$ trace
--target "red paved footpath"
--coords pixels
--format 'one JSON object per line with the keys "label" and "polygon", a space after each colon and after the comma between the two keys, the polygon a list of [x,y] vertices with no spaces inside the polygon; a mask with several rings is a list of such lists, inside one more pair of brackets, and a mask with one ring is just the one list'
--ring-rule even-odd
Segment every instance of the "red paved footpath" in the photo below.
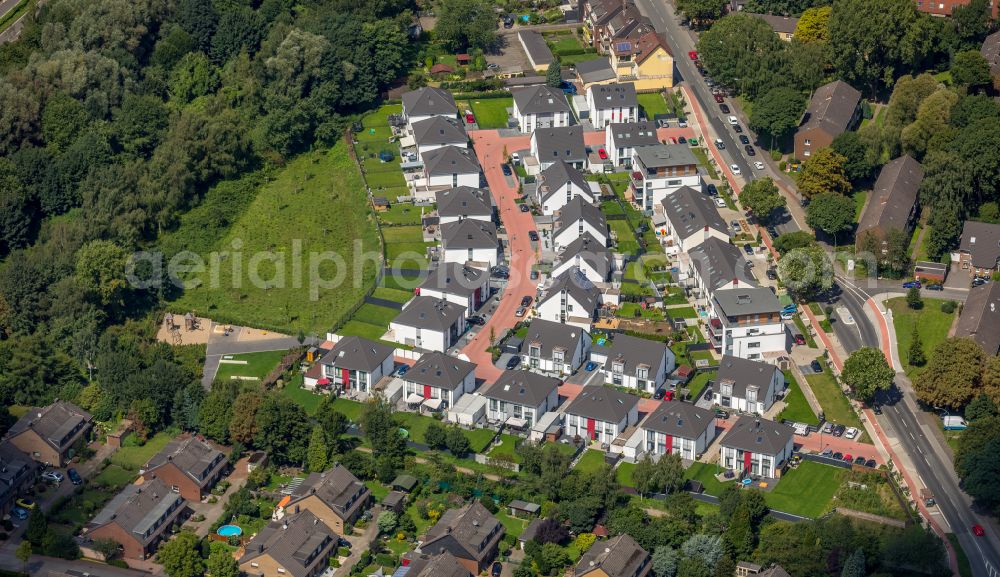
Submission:
{"label": "red paved footpath", "polygon": [[503,335],[505,330],[515,325],[519,319],[514,315],[523,296],[535,296],[538,282],[530,280],[530,271],[537,258],[528,237],[528,232],[535,229],[532,213],[521,213],[516,204],[517,183],[510,187],[500,167],[505,160],[504,149],[508,153],[529,147],[529,135],[502,138],[496,130],[480,130],[471,133],[476,153],[485,175],[492,196],[508,236],[511,255],[509,264],[510,278],[499,304],[487,322],[472,340],[462,351],[476,366],[476,377],[488,383],[493,382],[504,372],[493,364],[491,353],[486,350],[491,344],[490,339],[491,327],[497,339]]}

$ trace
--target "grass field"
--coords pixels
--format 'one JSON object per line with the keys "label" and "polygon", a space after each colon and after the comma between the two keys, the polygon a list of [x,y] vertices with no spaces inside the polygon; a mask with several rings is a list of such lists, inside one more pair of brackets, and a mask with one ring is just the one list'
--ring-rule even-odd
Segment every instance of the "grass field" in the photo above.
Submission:
{"label": "grass field", "polygon": [[132,481],[136,476],[135,472],[125,470],[120,465],[109,464],[102,472],[92,479],[93,484],[114,488],[118,488],[123,487]]}
{"label": "grass field", "polygon": [[719,471],[718,465],[714,464],[695,462],[686,470],[685,478],[689,480],[696,480],[702,483],[705,493],[716,496],[720,496],[726,485],[715,478],[715,474]]}
{"label": "grass field", "polygon": [[863,190],[859,190],[854,193],[853,197],[855,201],[855,221],[859,220],[867,199],[868,192]]}
{"label": "grass field", "polygon": [[400,204],[392,204],[388,210],[376,213],[381,223],[392,225],[419,225],[421,222],[421,213],[419,208],[407,203]]}
{"label": "grass field", "polygon": [[635,463],[621,462],[616,469],[616,478],[620,484],[625,486],[634,487],[632,476],[635,467]]}
{"label": "grass field", "polygon": [[713,179],[718,180],[719,176],[714,165],[710,164],[708,160],[708,156],[704,149],[699,147],[692,147],[691,150],[701,166],[704,168]]}
{"label": "grass field", "polygon": [[306,412],[310,416],[314,415],[323,399],[322,395],[313,392],[307,389],[303,388],[303,376],[298,373],[282,390],[282,394],[301,406]]}
{"label": "grass field", "polygon": [[520,439],[519,437],[507,434],[501,434],[500,437],[501,443],[493,448],[488,454],[491,457],[503,455],[510,457],[515,463],[520,463],[521,459],[517,451],[517,445]]}
{"label": "grass field", "polygon": [[[358,258],[359,267],[352,266],[361,252],[379,250],[372,214],[367,202],[361,177],[343,142],[329,150],[306,153],[293,160],[259,191],[251,204],[218,244],[217,250],[233,252],[238,247],[242,267],[235,267],[236,255],[232,254],[218,265],[218,283],[208,276],[201,276],[202,284],[186,290],[172,306],[220,321],[294,333],[301,329],[309,334],[327,331],[354,305],[374,282],[376,263]],[[340,255],[348,270],[339,270],[336,261],[318,258],[311,264],[311,253],[319,254],[332,250]],[[328,288],[310,279],[333,279],[343,272],[345,281]],[[293,266],[295,254],[301,255],[301,267]],[[297,269],[305,278],[290,279]]]}
{"label": "grass field", "polygon": [[386,332],[387,328],[382,326],[370,324],[355,320],[349,320],[336,331],[340,336],[356,336],[366,338],[373,340],[379,341]]}
{"label": "grass field", "polygon": [[828,365],[823,359],[818,359],[823,368],[823,373],[807,375],[806,378],[810,387],[824,411],[826,419],[831,422],[859,428],[862,432],[857,440],[860,442],[865,436],[864,429],[857,415],[852,409],[849,401],[836,382]]}
{"label": "grass field", "polygon": [[693,307],[688,306],[686,307],[677,307],[666,309],[666,312],[673,318],[694,319],[698,318],[698,314]]}
{"label": "grass field", "polygon": [[151,437],[143,446],[123,446],[110,457],[111,463],[129,471],[135,471],[149,461],[152,457],[166,446],[175,434],[163,431]]}
{"label": "grass field", "polygon": [[659,91],[654,93],[645,93],[637,95],[638,104],[644,110],[646,118],[651,120],[657,115],[666,114],[670,112],[667,103]]}
{"label": "grass field", "polygon": [[691,380],[686,387],[690,390],[690,399],[698,399],[707,385],[709,381],[714,380],[717,373],[714,371],[706,371],[702,372],[698,372]]}
{"label": "grass field", "polygon": [[426,268],[428,262],[426,256],[426,247],[435,245],[435,243],[423,241],[423,235],[421,226],[400,226],[383,228],[382,232],[386,245],[386,259],[388,264],[395,264],[398,259],[400,267],[407,268]]}
{"label": "grass field", "polygon": [[786,419],[797,422],[805,423],[816,426],[819,422],[818,418],[812,410],[795,378],[789,371],[784,372],[788,387],[788,392],[785,397],[786,406],[778,416],[778,419]]}
{"label": "grass field", "polygon": [[404,303],[410,300],[413,296],[413,292],[384,287],[377,287],[373,293],[373,297],[400,303]]}
{"label": "grass field", "polygon": [[587,449],[575,466],[575,469],[583,473],[595,471],[605,464],[604,453],[597,450]]}
{"label": "grass field", "polygon": [[398,310],[369,303],[365,303],[352,317],[351,319],[370,324],[388,327],[389,323],[401,312]]}
{"label": "grass field", "polygon": [[495,515],[498,521],[504,526],[507,534],[515,538],[519,536],[523,532],[529,521],[519,518],[510,516],[505,508],[501,508]]}
{"label": "grass field", "polygon": [[615,232],[617,240],[617,251],[626,254],[634,254],[638,253],[639,247],[638,241],[636,240],[634,232],[627,221],[619,219],[620,220],[608,220],[609,228]]}
{"label": "grass field", "polygon": [[225,362],[220,363],[216,376],[216,380],[230,380],[234,377],[251,377],[258,380],[262,379],[277,366],[287,351],[268,351],[257,353],[251,353],[236,355],[228,355],[222,360],[246,361],[246,364],[233,364]]}
{"label": "grass field", "polygon": [[481,129],[493,129],[506,128],[508,120],[507,108],[513,106],[513,98],[492,98],[490,99],[483,99],[473,100],[469,102],[472,111],[475,117],[477,125]]}
{"label": "grass field", "polygon": [[942,312],[940,306],[946,300],[929,298],[923,299],[923,308],[919,310],[909,309],[903,296],[887,300],[888,307],[893,311],[893,322],[897,338],[899,357],[905,364],[905,372],[909,375],[913,374],[919,369],[909,364],[908,359],[908,352],[911,344],[913,327],[916,324],[926,357],[930,357],[934,349],[938,344],[946,339],[954,317],[956,313],[948,314]]}
{"label": "grass field", "polygon": [[636,303],[622,303],[618,310],[617,315],[620,318],[637,318],[660,320],[664,319],[663,309],[657,308],[642,308]]}
{"label": "grass field", "polygon": [[790,469],[781,479],[773,491],[764,494],[769,507],[781,511],[815,519],[829,510],[833,496],[840,487],[842,470],[831,466],[805,460],[795,469]]}

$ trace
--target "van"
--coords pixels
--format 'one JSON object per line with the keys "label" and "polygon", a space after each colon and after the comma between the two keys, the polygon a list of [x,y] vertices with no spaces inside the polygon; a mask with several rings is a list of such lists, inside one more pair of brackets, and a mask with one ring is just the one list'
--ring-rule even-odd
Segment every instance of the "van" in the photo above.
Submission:
{"label": "van", "polygon": [[734,115],[730,115],[728,118],[729,123],[732,125],[737,125],[738,123],[738,118]]}
{"label": "van", "polygon": [[967,423],[962,417],[956,416],[942,416],[944,430],[952,430],[959,431],[967,429]]}

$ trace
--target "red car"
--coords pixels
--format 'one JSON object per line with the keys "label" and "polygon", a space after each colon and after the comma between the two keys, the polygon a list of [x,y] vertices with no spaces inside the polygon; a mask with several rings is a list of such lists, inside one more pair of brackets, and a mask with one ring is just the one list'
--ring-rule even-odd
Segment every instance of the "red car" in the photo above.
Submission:
{"label": "red car", "polygon": [[794,336],[795,344],[798,345],[805,345],[806,341],[803,335],[801,334],[797,334]]}
{"label": "red car", "polygon": [[714,100],[718,103],[723,103],[724,99],[723,95],[719,93],[716,93],[712,96],[714,96]]}
{"label": "red car", "polygon": [[974,535],[979,537],[983,537],[985,534],[984,528],[980,525],[976,524],[972,526],[972,531]]}
{"label": "red car", "polygon": [[691,60],[697,60],[699,55],[697,51],[690,51],[689,53],[688,51],[688,55]]}
{"label": "red car", "polygon": [[847,453],[843,455],[843,460],[849,463],[853,461],[853,458],[851,454]]}
{"label": "red car", "polygon": [[467,124],[473,124],[475,123],[475,119],[473,114],[468,112],[465,116],[465,121],[466,119]]}
{"label": "red car", "polygon": [[603,148],[599,148],[598,150],[598,154],[599,156],[602,160],[606,160],[608,157],[606,150]]}

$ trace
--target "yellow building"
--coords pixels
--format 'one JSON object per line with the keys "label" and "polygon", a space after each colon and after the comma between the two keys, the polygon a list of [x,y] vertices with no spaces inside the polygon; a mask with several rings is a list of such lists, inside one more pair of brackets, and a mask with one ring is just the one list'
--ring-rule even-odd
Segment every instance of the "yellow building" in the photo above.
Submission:
{"label": "yellow building", "polygon": [[619,42],[610,53],[610,63],[618,82],[633,82],[637,92],[648,92],[672,88],[674,83],[674,58],[670,51],[664,38],[655,31],[642,36],[635,42]]}

